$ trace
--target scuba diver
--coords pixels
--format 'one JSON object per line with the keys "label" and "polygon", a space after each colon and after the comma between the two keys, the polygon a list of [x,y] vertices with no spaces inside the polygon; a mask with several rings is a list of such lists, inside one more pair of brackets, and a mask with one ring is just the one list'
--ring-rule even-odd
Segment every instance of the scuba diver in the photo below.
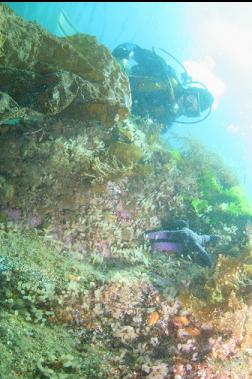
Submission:
{"label": "scuba diver", "polygon": [[[203,84],[199,82],[192,82],[183,65],[174,57],[169,53],[162,49],[161,50],[173,58],[183,68],[182,81],[179,80],[175,70],[160,56],[156,54],[155,50],[150,50],[142,48],[135,44],[129,43],[123,43],[116,47],[112,53],[117,60],[123,65],[127,71],[129,78],[132,95],[132,113],[139,116],[151,118],[152,120],[165,125],[167,127],[171,126],[175,121],[184,124],[197,123],[204,120],[210,114],[213,102],[213,96]],[[176,121],[179,117],[184,116],[188,118],[197,118],[202,117],[202,112],[208,111],[207,115],[199,120],[190,122],[180,121]],[[195,87],[194,84],[200,84],[202,87]],[[129,66],[133,59],[136,63]]]}

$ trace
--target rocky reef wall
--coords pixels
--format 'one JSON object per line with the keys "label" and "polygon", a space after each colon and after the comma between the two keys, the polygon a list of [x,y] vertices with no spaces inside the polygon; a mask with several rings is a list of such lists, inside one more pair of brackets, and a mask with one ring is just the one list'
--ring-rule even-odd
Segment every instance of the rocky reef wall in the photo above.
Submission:
{"label": "rocky reef wall", "polygon": [[131,97],[128,78],[106,47],[98,43],[95,37],[80,34],[64,38],[58,38],[49,33],[35,23],[25,21],[5,5],[0,3],[0,89],[1,93],[0,110],[0,123],[21,118],[26,119],[42,116],[52,116],[64,113],[75,119],[87,121],[91,120],[100,121],[104,124],[110,124],[116,121],[123,120],[129,113],[131,105]]}
{"label": "rocky reef wall", "polygon": [[[105,379],[250,379],[252,358],[251,348],[252,338],[251,299],[252,277],[251,228],[252,210],[236,179],[217,157],[192,140],[183,151],[174,150],[159,137],[162,126],[140,118],[128,117],[131,102],[127,77],[115,61],[106,47],[99,45],[93,36],[77,35],[66,38],[56,38],[35,24],[24,21],[4,5],[0,3],[0,91],[0,219],[0,377],[7,379],[47,378],[58,379],[100,378]],[[177,219],[188,219],[191,228],[199,233],[222,235],[218,247],[208,247],[215,265],[205,268],[186,255],[152,252],[145,232],[150,229],[167,228]]]}

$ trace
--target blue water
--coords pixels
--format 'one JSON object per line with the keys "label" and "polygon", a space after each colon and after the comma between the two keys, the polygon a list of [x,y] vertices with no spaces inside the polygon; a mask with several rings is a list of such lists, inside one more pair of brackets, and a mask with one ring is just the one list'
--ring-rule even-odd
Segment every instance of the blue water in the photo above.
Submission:
{"label": "blue water", "polygon": [[[194,137],[203,142],[211,150],[221,154],[225,160],[233,169],[250,198],[252,199],[252,176],[251,169],[252,157],[250,152],[251,128],[249,124],[252,119],[252,109],[246,102],[250,95],[247,91],[249,86],[235,79],[243,73],[226,69],[228,63],[226,57],[222,56],[222,52],[207,44],[206,33],[204,36],[204,23],[208,21],[207,16],[205,21],[202,17],[210,10],[214,20],[220,21],[222,18],[231,25],[238,22],[242,26],[243,20],[248,21],[245,14],[251,12],[251,5],[242,13],[238,3],[217,5],[208,3],[208,9],[204,8],[204,3],[178,3],[174,2],[166,3],[153,2],[149,3],[142,2],[128,3],[80,2],[44,3],[14,2],[9,4],[18,14],[29,20],[35,21],[56,35],[63,35],[58,26],[59,16],[63,9],[78,31],[97,36],[98,40],[112,49],[122,42],[133,42],[145,48],[160,47],[169,51],[182,62],[189,60],[198,61],[210,55],[216,62],[215,73],[225,82],[225,90],[220,99],[218,107],[207,120],[195,125],[174,125],[171,131],[181,135]],[[241,133],[231,133],[227,130],[229,125],[240,125]],[[174,141],[170,131],[164,136],[170,141]],[[239,43],[230,39],[225,45]],[[202,28],[202,33],[198,31]],[[234,59],[238,57],[234,55]]]}

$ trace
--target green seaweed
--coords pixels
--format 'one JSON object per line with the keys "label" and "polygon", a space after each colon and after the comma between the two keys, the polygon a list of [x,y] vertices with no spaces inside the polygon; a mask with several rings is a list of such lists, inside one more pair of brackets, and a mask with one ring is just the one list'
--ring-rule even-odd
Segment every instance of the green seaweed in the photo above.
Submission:
{"label": "green seaweed", "polygon": [[15,187],[11,184],[2,176],[0,176],[0,203],[4,203],[13,201],[15,196]]}
{"label": "green seaweed", "polygon": [[195,212],[199,214],[206,213],[209,208],[209,204],[207,200],[195,199],[193,200],[192,201],[192,207],[194,208]]}

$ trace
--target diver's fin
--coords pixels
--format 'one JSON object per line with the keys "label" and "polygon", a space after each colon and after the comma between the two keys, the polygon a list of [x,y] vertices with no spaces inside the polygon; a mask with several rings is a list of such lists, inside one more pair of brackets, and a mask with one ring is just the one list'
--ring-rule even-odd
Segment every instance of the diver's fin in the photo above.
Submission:
{"label": "diver's fin", "polygon": [[67,37],[72,34],[77,34],[79,33],[77,29],[74,26],[67,15],[63,9],[60,14],[58,22],[58,26],[60,30],[64,35],[66,37]]}

